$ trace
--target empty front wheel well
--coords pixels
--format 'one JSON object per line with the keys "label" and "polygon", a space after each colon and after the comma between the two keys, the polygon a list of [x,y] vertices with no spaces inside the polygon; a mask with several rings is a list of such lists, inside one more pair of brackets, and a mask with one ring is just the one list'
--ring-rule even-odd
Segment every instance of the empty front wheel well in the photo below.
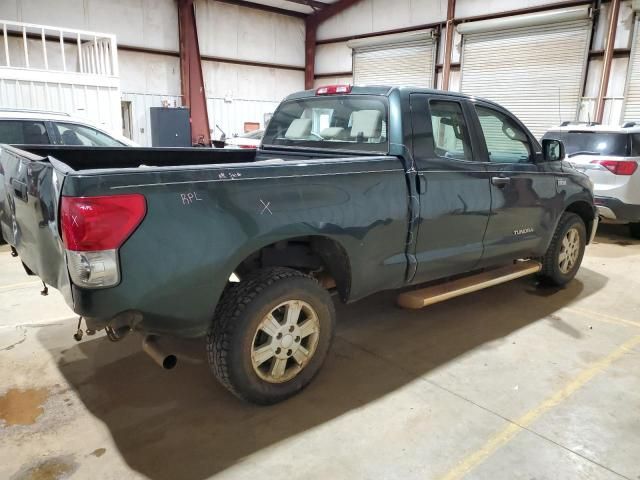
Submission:
{"label": "empty front wheel well", "polygon": [[346,251],[337,241],[326,237],[316,236],[305,236],[279,241],[268,245],[253,253],[243,260],[233,272],[241,279],[247,274],[259,269],[271,267],[287,267],[296,269],[312,275],[327,288],[336,288],[344,302],[348,298],[351,285],[351,272],[350,263]]}

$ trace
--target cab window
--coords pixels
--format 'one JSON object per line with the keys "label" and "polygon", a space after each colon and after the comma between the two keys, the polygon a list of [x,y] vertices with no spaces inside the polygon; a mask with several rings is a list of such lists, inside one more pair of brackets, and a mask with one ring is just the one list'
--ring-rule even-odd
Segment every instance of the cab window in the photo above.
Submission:
{"label": "cab window", "polygon": [[32,145],[41,144],[49,144],[50,140],[43,122],[23,120],[0,120],[0,143],[13,144],[28,144]]}
{"label": "cab window", "polygon": [[472,153],[470,145],[468,132],[461,106],[458,102],[448,101],[431,100],[429,104],[433,137],[434,151],[437,156],[447,158],[458,160],[472,160]]}
{"label": "cab window", "polygon": [[81,125],[68,123],[53,123],[54,126],[58,133],[60,144],[65,145],[107,147],[119,147],[124,145],[122,143],[99,131],[89,127]]}
{"label": "cab window", "polygon": [[524,131],[508,116],[498,111],[482,106],[475,106],[484,136],[490,162],[499,163],[526,163],[530,161],[531,157],[531,150],[528,137]]}

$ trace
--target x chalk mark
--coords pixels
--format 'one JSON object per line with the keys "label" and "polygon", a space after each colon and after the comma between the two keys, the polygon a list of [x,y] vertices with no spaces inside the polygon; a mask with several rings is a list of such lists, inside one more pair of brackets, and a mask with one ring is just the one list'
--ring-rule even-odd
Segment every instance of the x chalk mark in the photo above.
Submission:
{"label": "x chalk mark", "polygon": [[260,213],[260,215],[266,214],[264,213],[267,212],[271,215],[273,215],[273,214],[270,208],[269,209],[271,202],[269,202],[265,203],[262,199],[260,199],[260,203],[261,203],[263,207]]}

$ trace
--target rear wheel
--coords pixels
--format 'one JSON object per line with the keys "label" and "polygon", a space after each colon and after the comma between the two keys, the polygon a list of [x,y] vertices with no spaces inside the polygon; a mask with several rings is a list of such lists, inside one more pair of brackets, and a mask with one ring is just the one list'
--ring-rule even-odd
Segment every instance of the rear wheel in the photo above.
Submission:
{"label": "rear wheel", "polygon": [[584,253],[586,245],[586,228],[582,219],[576,214],[569,212],[564,212],[559,222],[550,244],[546,253],[542,260],[543,265],[540,275],[542,279],[554,285],[560,286],[564,285],[574,278],[580,266]]}
{"label": "rear wheel", "polygon": [[312,278],[298,271],[286,268],[271,268],[250,274],[225,292],[220,302],[212,327],[207,336],[208,361],[217,379],[229,390],[241,399],[260,404],[272,404],[292,396],[307,386],[322,366],[334,334],[335,312],[330,295]]}
{"label": "rear wheel", "polygon": [[640,222],[635,222],[629,224],[630,233],[633,238],[640,239]]}

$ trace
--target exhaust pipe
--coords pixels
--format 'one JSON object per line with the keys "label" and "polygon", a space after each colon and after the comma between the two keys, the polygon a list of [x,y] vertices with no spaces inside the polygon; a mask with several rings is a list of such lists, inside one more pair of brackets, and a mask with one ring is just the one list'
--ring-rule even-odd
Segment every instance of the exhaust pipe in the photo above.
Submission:
{"label": "exhaust pipe", "polygon": [[149,335],[144,337],[142,344],[143,351],[149,355],[154,362],[164,369],[169,370],[173,369],[177,363],[177,356],[166,352],[161,348],[157,341],[157,336]]}

